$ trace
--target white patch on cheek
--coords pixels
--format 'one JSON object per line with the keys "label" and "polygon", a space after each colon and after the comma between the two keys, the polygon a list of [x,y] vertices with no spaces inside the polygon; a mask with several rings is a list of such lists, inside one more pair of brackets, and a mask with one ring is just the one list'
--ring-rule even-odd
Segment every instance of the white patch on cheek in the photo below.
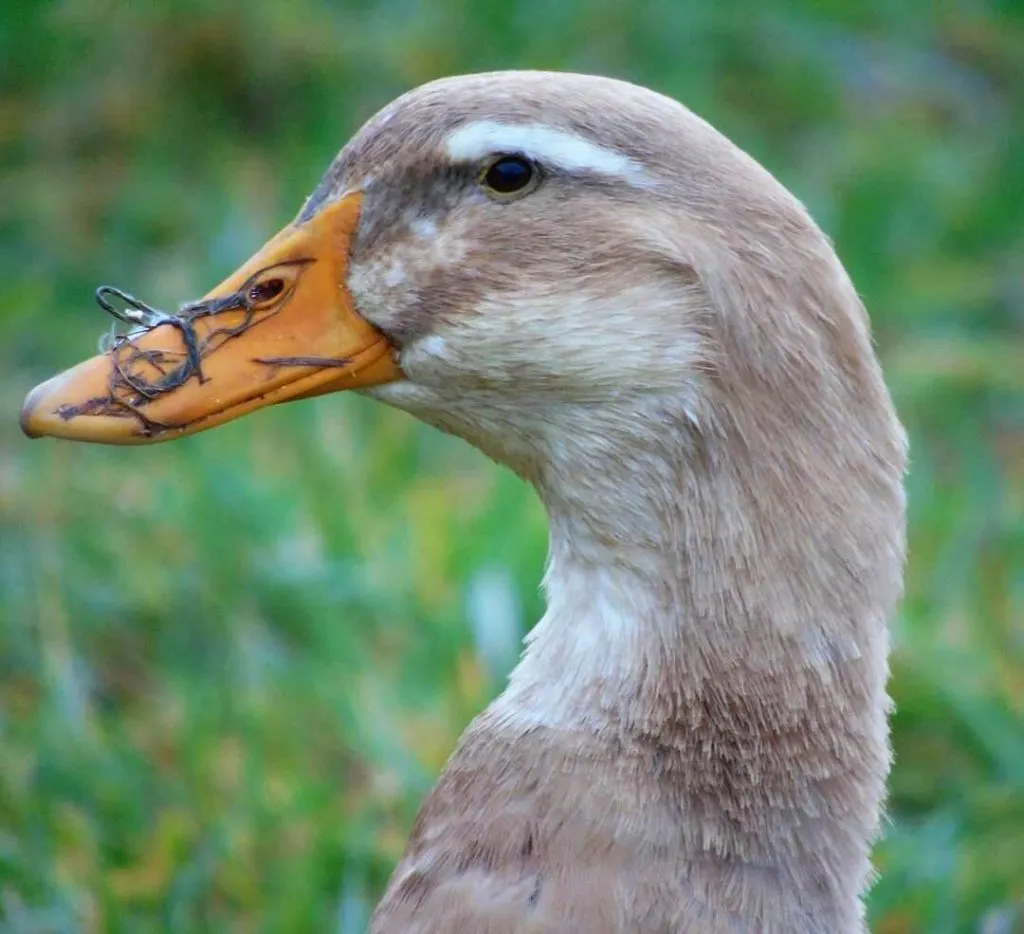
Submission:
{"label": "white patch on cheek", "polygon": [[435,334],[427,334],[406,345],[401,351],[399,363],[405,373],[414,381],[436,386],[442,386],[450,382],[446,375],[458,367],[451,348],[445,337]]}
{"label": "white patch on cheek", "polygon": [[392,288],[402,284],[406,281],[406,277],[404,264],[399,260],[395,259],[391,265],[384,273],[383,278],[383,282],[386,287]]}
{"label": "white patch on cheek", "polygon": [[410,230],[414,236],[423,239],[432,239],[437,235],[438,231],[436,223],[429,218],[417,217],[410,222]]}
{"label": "white patch on cheek", "polygon": [[510,395],[543,385],[549,393],[578,399],[615,398],[625,390],[674,391],[691,385],[693,371],[703,355],[703,348],[695,332],[679,326],[694,298],[668,278],[631,284],[611,283],[606,290],[575,289],[567,282],[563,291],[538,293],[530,287],[518,293],[507,290],[482,296],[472,314],[462,318],[453,349],[487,379],[507,383]]}
{"label": "white patch on cheek", "polygon": [[407,380],[400,380],[392,382],[357,390],[363,394],[375,399],[380,402],[405,410],[415,410],[417,402],[421,402],[422,398],[425,394],[422,388]]}
{"label": "white patch on cheek", "polygon": [[358,309],[373,323],[383,328],[396,327],[419,299],[420,290],[438,268],[456,268],[463,259],[467,251],[466,233],[463,227],[449,223],[442,228],[432,218],[409,212],[399,223],[401,227],[400,235],[390,244],[372,251],[360,261],[350,264],[347,283]]}
{"label": "white patch on cheek", "polygon": [[438,335],[430,335],[417,342],[416,349],[418,353],[427,356],[438,358],[444,358],[446,355],[447,347],[444,338]]}

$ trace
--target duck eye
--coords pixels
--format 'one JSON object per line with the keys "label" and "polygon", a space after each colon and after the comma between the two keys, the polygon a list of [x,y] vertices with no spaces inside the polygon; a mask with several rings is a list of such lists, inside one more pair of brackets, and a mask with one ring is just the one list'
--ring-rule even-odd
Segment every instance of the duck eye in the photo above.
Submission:
{"label": "duck eye", "polygon": [[251,306],[257,306],[265,304],[274,300],[284,291],[285,284],[282,278],[271,278],[252,284],[246,292],[247,303]]}
{"label": "duck eye", "polygon": [[528,160],[519,156],[504,156],[491,163],[482,176],[482,184],[493,192],[502,195],[510,194],[522,191],[532,183],[537,175],[536,167]]}

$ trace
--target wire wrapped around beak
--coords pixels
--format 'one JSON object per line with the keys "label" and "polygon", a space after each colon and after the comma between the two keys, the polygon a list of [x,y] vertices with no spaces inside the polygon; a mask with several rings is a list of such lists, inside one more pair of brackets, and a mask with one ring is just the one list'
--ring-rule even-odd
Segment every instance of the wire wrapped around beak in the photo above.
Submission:
{"label": "wire wrapped around beak", "polygon": [[202,431],[264,406],[334,391],[378,384],[401,378],[390,342],[355,311],[345,281],[351,240],[358,218],[361,196],[352,193],[322,209],[306,223],[285,228],[241,268],[201,300],[183,306],[176,314],[164,313],[111,286],[97,289],[97,300],[107,312],[133,328],[126,334],[113,336],[105,352],[37,387],[27,398],[21,416],[25,433],[113,444],[152,443]]}

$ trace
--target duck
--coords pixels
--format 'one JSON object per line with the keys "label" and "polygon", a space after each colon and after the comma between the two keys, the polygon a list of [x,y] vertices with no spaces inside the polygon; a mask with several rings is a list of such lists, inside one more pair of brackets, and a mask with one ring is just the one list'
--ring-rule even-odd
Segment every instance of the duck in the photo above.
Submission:
{"label": "duck", "polygon": [[866,311],[829,240],[797,199],[761,165],[677,100],[619,79],[568,73],[505,71],[443,78],[409,91],[368,120],[334,160],[293,221],[207,296],[166,314],[132,299],[117,314],[131,325],[107,349],[32,390],[20,415],[25,434],[121,445],[166,441],[213,427],[265,406],[355,389],[468,442],[533,485],[549,517],[549,555],[543,582],[547,610],[529,633],[503,692],[469,724],[418,814],[406,848],[369,923],[371,934],[582,932],[854,934],[866,930],[865,905],[891,761],[887,694],[889,626],[901,595],[904,560],[906,438],[883,378]]}

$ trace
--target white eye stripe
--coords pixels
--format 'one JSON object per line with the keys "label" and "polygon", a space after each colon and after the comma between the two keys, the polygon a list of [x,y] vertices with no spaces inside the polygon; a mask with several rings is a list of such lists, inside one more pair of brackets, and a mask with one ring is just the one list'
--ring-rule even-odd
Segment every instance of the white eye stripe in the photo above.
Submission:
{"label": "white eye stripe", "polygon": [[569,173],[578,172],[590,172],[616,177],[636,186],[645,187],[651,183],[640,165],[621,153],[594,143],[572,132],[553,128],[544,124],[508,124],[484,120],[466,124],[453,131],[446,140],[446,149],[451,159],[475,161],[495,153],[519,153],[549,167]]}

